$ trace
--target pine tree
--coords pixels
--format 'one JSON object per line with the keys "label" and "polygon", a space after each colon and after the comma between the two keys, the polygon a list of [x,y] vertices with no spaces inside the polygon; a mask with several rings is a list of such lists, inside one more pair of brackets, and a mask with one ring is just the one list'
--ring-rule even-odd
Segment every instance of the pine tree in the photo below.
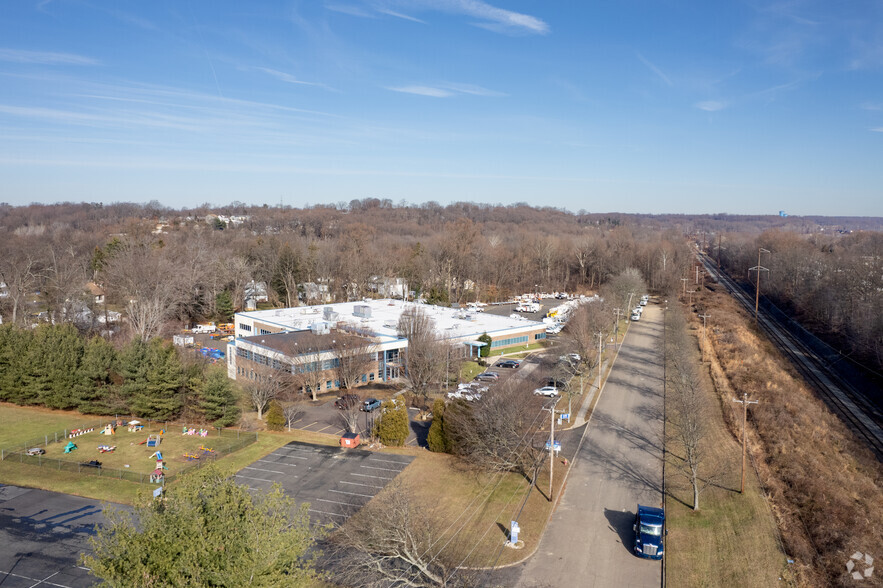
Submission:
{"label": "pine tree", "polygon": [[231,426],[238,421],[240,414],[233,383],[221,369],[208,368],[207,373],[197,381],[195,391],[198,398],[199,408],[206,420],[210,421],[215,426],[220,427]]}
{"label": "pine tree", "polygon": [[13,402],[20,405],[29,403],[29,396],[25,387],[25,378],[27,362],[27,350],[33,337],[33,331],[23,330],[12,324],[0,325],[0,401]]}
{"label": "pine tree", "polygon": [[83,352],[83,343],[73,325],[42,325],[34,330],[32,339],[27,350],[27,361],[24,382],[29,404],[37,404],[56,409],[68,409],[76,406],[76,401],[71,392],[76,382],[76,375]]}
{"label": "pine tree", "polygon": [[451,444],[445,433],[444,426],[445,401],[440,398],[434,401],[433,408],[433,420],[427,435],[427,443],[430,450],[434,452],[450,452],[451,448]]}
{"label": "pine tree", "polygon": [[153,339],[147,344],[145,380],[142,388],[136,392],[132,399],[132,407],[135,414],[139,416],[153,418],[164,421],[174,419],[179,413],[182,407],[182,389],[184,382],[184,371],[176,350],[171,344],[167,344],[159,339]]}
{"label": "pine tree", "polygon": [[478,341],[485,343],[485,346],[480,347],[479,354],[480,357],[488,357],[490,353],[492,343],[492,339],[486,332],[477,338]]}
{"label": "pine tree", "polygon": [[266,416],[266,420],[267,428],[272,431],[283,431],[286,421],[281,405],[275,400],[270,403],[270,406]]}
{"label": "pine tree", "polygon": [[[85,344],[83,355],[76,377],[76,381],[73,392],[77,408],[80,412],[91,414],[115,414],[120,407],[115,403],[118,394],[118,390],[113,381],[115,365],[117,360],[117,353],[113,346],[107,341],[100,337],[94,337]],[[123,413],[129,412],[122,409]]]}
{"label": "pine tree", "polygon": [[96,527],[94,535],[90,538],[91,550],[82,560],[95,576],[111,587],[145,588],[159,586],[275,586],[304,587],[319,584],[309,555],[315,541],[306,504],[296,509],[292,499],[277,485],[271,489],[252,491],[221,472],[216,465],[209,465],[199,472],[186,476],[169,488],[161,500],[146,499],[136,506],[133,513],[105,508],[106,523]]}
{"label": "pine tree", "polygon": [[401,400],[392,400],[383,403],[381,419],[375,426],[375,433],[381,440],[384,445],[391,446],[402,446],[407,439],[409,432],[409,420],[406,408]]}
{"label": "pine tree", "polygon": [[215,301],[215,305],[217,317],[220,322],[230,322],[234,312],[234,306],[230,291],[224,290],[217,295]]}
{"label": "pine tree", "polygon": [[136,398],[147,383],[148,345],[139,338],[135,338],[124,347],[118,358],[119,373],[122,379],[122,384],[120,388],[120,403],[125,406],[126,410],[120,412],[135,414],[134,405]]}

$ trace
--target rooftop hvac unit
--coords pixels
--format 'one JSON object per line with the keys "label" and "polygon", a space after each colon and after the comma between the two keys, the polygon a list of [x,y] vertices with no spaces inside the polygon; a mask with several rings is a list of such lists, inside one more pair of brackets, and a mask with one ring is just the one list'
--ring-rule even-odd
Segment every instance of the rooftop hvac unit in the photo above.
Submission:
{"label": "rooftop hvac unit", "polygon": [[326,320],[331,320],[332,316],[336,317],[337,313],[333,310],[333,307],[329,306],[327,306],[323,308],[323,318]]}
{"label": "rooftop hvac unit", "polygon": [[366,305],[358,305],[358,304],[354,306],[353,315],[365,319],[371,319],[371,310],[370,306]]}
{"label": "rooftop hvac unit", "polygon": [[330,325],[326,322],[316,322],[309,327],[313,334],[319,335],[324,334],[328,334],[330,331]]}

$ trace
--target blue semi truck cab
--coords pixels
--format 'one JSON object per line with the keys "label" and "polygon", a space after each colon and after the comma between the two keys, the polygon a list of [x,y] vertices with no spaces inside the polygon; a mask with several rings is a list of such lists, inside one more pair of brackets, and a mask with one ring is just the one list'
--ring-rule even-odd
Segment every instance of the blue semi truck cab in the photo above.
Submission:
{"label": "blue semi truck cab", "polygon": [[642,557],[658,560],[662,558],[664,553],[663,540],[665,515],[662,509],[653,507],[638,505],[633,529],[635,533],[634,546],[635,553]]}

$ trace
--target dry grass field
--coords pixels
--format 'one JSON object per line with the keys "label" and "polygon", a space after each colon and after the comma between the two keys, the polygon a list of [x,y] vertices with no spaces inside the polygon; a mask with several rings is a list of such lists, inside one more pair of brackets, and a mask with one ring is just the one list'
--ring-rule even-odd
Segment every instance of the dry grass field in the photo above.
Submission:
{"label": "dry grass field", "polygon": [[[745,393],[760,403],[750,408],[748,433],[749,451],[777,522],[788,556],[795,561],[791,568],[799,584],[809,586],[829,585],[852,586],[854,582],[845,565],[852,553],[880,551],[883,525],[883,467],[799,377],[789,363],[762,337],[757,335],[749,318],[727,294],[706,290],[697,301],[710,313],[706,354],[724,418],[732,438],[736,438],[741,432],[741,409],[730,400]],[[876,574],[862,585],[883,585],[883,574]]]}

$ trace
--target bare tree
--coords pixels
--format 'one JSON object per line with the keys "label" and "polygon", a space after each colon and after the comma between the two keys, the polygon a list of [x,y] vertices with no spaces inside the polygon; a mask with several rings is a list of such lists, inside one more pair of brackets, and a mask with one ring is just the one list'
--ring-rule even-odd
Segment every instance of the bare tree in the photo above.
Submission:
{"label": "bare tree", "polygon": [[347,430],[353,433],[358,432],[359,428],[359,422],[361,414],[360,408],[361,408],[363,399],[362,395],[350,393],[351,398],[343,401],[343,405],[340,409],[340,415]]}
{"label": "bare tree", "polygon": [[302,403],[297,400],[293,401],[288,401],[281,404],[280,402],[288,431],[290,432],[294,423],[302,416],[304,412]]}
{"label": "bare tree", "polygon": [[527,478],[533,480],[539,465],[545,456],[544,443],[547,438],[541,429],[545,421],[542,415],[542,401],[529,393],[530,386],[523,382],[514,385],[511,381],[494,387],[481,396],[480,401],[473,403],[461,401],[450,404],[445,410],[445,431],[452,443],[454,451],[481,467],[519,472]]}
{"label": "bare tree", "polygon": [[369,338],[356,335],[350,335],[341,331],[336,333],[332,343],[332,352],[335,357],[336,363],[334,370],[341,387],[349,391],[356,386],[364,374],[372,370],[375,364],[377,353],[375,343]]}
{"label": "bare tree", "polygon": [[706,459],[707,430],[705,423],[709,416],[709,409],[701,378],[697,369],[695,353],[690,349],[690,340],[683,317],[675,307],[666,312],[665,339],[666,391],[665,397],[667,426],[666,431],[667,452],[677,471],[684,475],[691,485],[693,498],[692,505],[693,510],[699,510],[700,493],[721,475],[720,470],[712,470]]}
{"label": "bare tree", "polygon": [[405,355],[406,379],[413,393],[417,396],[422,398],[425,404],[432,386],[440,382],[445,375],[446,365],[448,358],[448,347],[438,338],[433,320],[421,306],[414,305],[406,309],[400,317],[397,327],[398,335],[408,340],[408,346]]}
{"label": "bare tree", "polygon": [[275,370],[263,369],[249,373],[249,378],[244,384],[244,386],[247,396],[257,412],[259,420],[262,420],[264,410],[269,406],[270,402],[278,397],[284,388],[284,377],[283,373]]}
{"label": "bare tree", "polygon": [[4,283],[6,287],[5,294],[11,302],[11,318],[13,323],[17,322],[20,310],[26,302],[28,296],[33,294],[40,275],[39,267],[35,259],[29,254],[19,249],[13,249],[7,245],[3,247],[4,251],[0,252],[0,282]]}
{"label": "bare tree", "polygon": [[395,479],[378,496],[346,522],[331,538],[331,545],[337,548],[331,557],[331,574],[335,581],[343,585],[357,585],[367,587],[407,586],[413,588],[462,585],[469,583],[466,577],[458,574],[457,584],[448,580],[462,558],[457,557],[462,549],[460,543],[446,540],[447,520],[437,504],[427,504],[415,498],[412,489]]}

